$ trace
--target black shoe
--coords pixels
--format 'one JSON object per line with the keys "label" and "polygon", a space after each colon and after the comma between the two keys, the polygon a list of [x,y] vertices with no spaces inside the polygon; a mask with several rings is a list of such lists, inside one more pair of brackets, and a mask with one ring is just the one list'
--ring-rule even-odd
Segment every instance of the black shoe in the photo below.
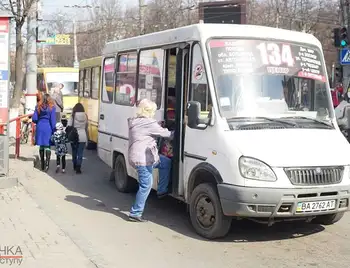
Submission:
{"label": "black shoe", "polygon": [[77,165],[73,163],[73,168],[75,172],[77,167],[78,166],[75,166]]}
{"label": "black shoe", "polygon": [[76,166],[76,170],[75,168],[76,174],[81,174],[82,173],[81,168],[81,166]]}
{"label": "black shoe", "polygon": [[169,193],[167,191],[166,193],[158,194],[157,192],[157,195],[158,199],[162,199],[166,197],[166,195],[167,197]]}
{"label": "black shoe", "polygon": [[136,222],[149,222],[141,216],[129,216],[129,221]]}

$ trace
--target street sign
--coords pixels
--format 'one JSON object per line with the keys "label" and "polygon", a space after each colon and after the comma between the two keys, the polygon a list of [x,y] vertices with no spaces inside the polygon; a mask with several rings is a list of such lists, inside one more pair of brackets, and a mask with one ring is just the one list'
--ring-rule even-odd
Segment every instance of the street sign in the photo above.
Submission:
{"label": "street sign", "polygon": [[59,34],[55,35],[55,45],[70,45],[70,35],[64,34]]}
{"label": "street sign", "polygon": [[350,65],[350,49],[348,48],[344,48],[340,50],[340,64],[343,65]]}
{"label": "street sign", "polygon": [[48,45],[71,45],[70,39],[70,35],[66,34],[59,34],[49,37],[45,40],[40,42],[41,44]]}
{"label": "street sign", "polygon": [[0,133],[0,176],[3,177],[8,175],[9,165],[9,125],[9,105],[10,97],[9,90],[10,68],[10,45],[11,17],[0,15],[0,123],[6,125],[6,133]]}

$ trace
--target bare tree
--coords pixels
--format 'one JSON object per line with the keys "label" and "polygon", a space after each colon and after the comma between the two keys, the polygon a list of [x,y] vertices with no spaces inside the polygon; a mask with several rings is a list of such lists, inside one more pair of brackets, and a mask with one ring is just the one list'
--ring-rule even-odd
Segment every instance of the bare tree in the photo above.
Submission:
{"label": "bare tree", "polygon": [[[93,9],[90,15],[91,22],[81,23],[78,28],[78,46],[80,59],[101,55],[104,45],[110,41],[136,36],[140,34],[140,20],[138,7],[131,7],[123,8],[119,0],[95,0],[92,6],[99,6],[99,8]],[[149,33],[178,27],[194,23],[198,21],[198,13],[195,0],[152,0],[147,2],[147,6],[144,9],[144,17],[142,18],[144,23],[144,33]]]}
{"label": "bare tree", "polygon": [[15,70],[15,92],[14,97],[12,103],[11,102],[12,107],[19,107],[20,98],[22,90],[23,84],[24,73],[23,72],[23,49],[24,43],[22,38],[23,26],[30,12],[33,5],[36,4],[37,0],[23,0],[19,1],[11,0],[0,0],[0,7],[4,10],[11,12],[14,18],[15,22],[16,41]]}
{"label": "bare tree", "polygon": [[297,31],[303,31],[314,35],[319,39],[323,46],[327,66],[331,66],[332,62],[337,61],[337,51],[332,42],[332,29],[338,25],[339,25],[338,2],[334,0],[258,0],[251,0],[250,3],[248,13],[248,23],[273,27],[277,27]]}
{"label": "bare tree", "polygon": [[63,67],[72,66],[74,61],[73,32],[73,22],[69,15],[65,13],[59,11],[52,14],[49,21],[48,27],[48,36],[53,36],[57,34],[66,34],[70,35],[70,45],[52,45],[46,49],[49,53],[49,57],[45,59],[47,65],[53,65],[59,67]]}
{"label": "bare tree", "polygon": [[145,29],[147,33],[180,27],[198,22],[198,10],[195,1],[191,0],[154,0],[148,2],[145,14]]}
{"label": "bare tree", "polygon": [[63,34],[67,33],[72,32],[72,19],[69,15],[69,14],[61,12],[62,11],[58,11],[50,15],[50,20],[49,20],[47,25],[48,35]]}
{"label": "bare tree", "polygon": [[79,23],[77,37],[79,58],[82,59],[101,55],[103,47],[107,42],[119,39],[124,37],[126,31],[124,19],[124,12],[121,4],[119,0],[95,0],[93,3],[92,8],[88,17],[88,21]]}

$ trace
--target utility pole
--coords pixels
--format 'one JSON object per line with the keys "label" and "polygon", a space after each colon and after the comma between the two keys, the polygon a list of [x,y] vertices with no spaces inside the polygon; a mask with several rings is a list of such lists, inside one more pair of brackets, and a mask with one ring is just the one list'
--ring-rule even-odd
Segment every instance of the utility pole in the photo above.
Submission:
{"label": "utility pole", "polygon": [[[349,29],[350,23],[349,0],[340,0],[341,23],[343,27],[346,27],[346,29]],[[342,66],[343,72],[342,70],[343,75],[342,79],[344,90],[345,88],[346,92],[349,86],[350,69],[348,65],[344,65]],[[340,53],[338,53],[339,55],[339,60],[341,60],[340,57]]]}
{"label": "utility pole", "polygon": [[[74,63],[73,63],[75,68],[79,68],[78,54],[77,45],[77,39],[76,24],[76,20],[73,20],[73,33],[74,51]],[[100,6],[96,6],[84,5],[85,6],[79,5],[66,5],[63,7],[68,8],[73,8],[86,9],[90,9],[91,11],[92,16],[94,17],[95,13],[94,14],[94,9],[100,8]]]}
{"label": "utility pole", "polygon": [[46,64],[46,60],[45,59],[46,55],[45,51],[46,52],[45,50],[46,48],[44,44],[42,44],[42,66],[44,67]]}
{"label": "utility pole", "polygon": [[144,9],[145,5],[144,0],[139,0],[139,25],[140,35],[143,35],[145,33],[144,30]]}
{"label": "utility pole", "polygon": [[331,74],[331,87],[334,87],[335,83],[335,64],[333,61],[332,65]]}
{"label": "utility pole", "polygon": [[73,20],[73,33],[74,49],[74,66],[75,68],[79,68],[78,56],[77,47],[77,39],[76,26],[76,22],[77,21]]}
{"label": "utility pole", "polygon": [[36,0],[32,6],[29,13],[27,23],[27,45],[26,68],[26,89],[27,91],[25,97],[25,104],[26,102],[25,109],[26,107],[25,113],[31,113],[34,111],[36,104],[37,82],[37,38],[36,34],[37,24],[37,6],[38,4]]}

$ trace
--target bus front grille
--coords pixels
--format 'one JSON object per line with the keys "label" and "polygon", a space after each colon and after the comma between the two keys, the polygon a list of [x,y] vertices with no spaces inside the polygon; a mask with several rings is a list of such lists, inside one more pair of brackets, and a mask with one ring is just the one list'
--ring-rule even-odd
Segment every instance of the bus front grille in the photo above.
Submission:
{"label": "bus front grille", "polygon": [[285,172],[293,185],[302,185],[306,186],[317,185],[329,185],[341,183],[343,174],[344,167],[340,166],[335,167],[326,167],[304,168],[284,168]]}

